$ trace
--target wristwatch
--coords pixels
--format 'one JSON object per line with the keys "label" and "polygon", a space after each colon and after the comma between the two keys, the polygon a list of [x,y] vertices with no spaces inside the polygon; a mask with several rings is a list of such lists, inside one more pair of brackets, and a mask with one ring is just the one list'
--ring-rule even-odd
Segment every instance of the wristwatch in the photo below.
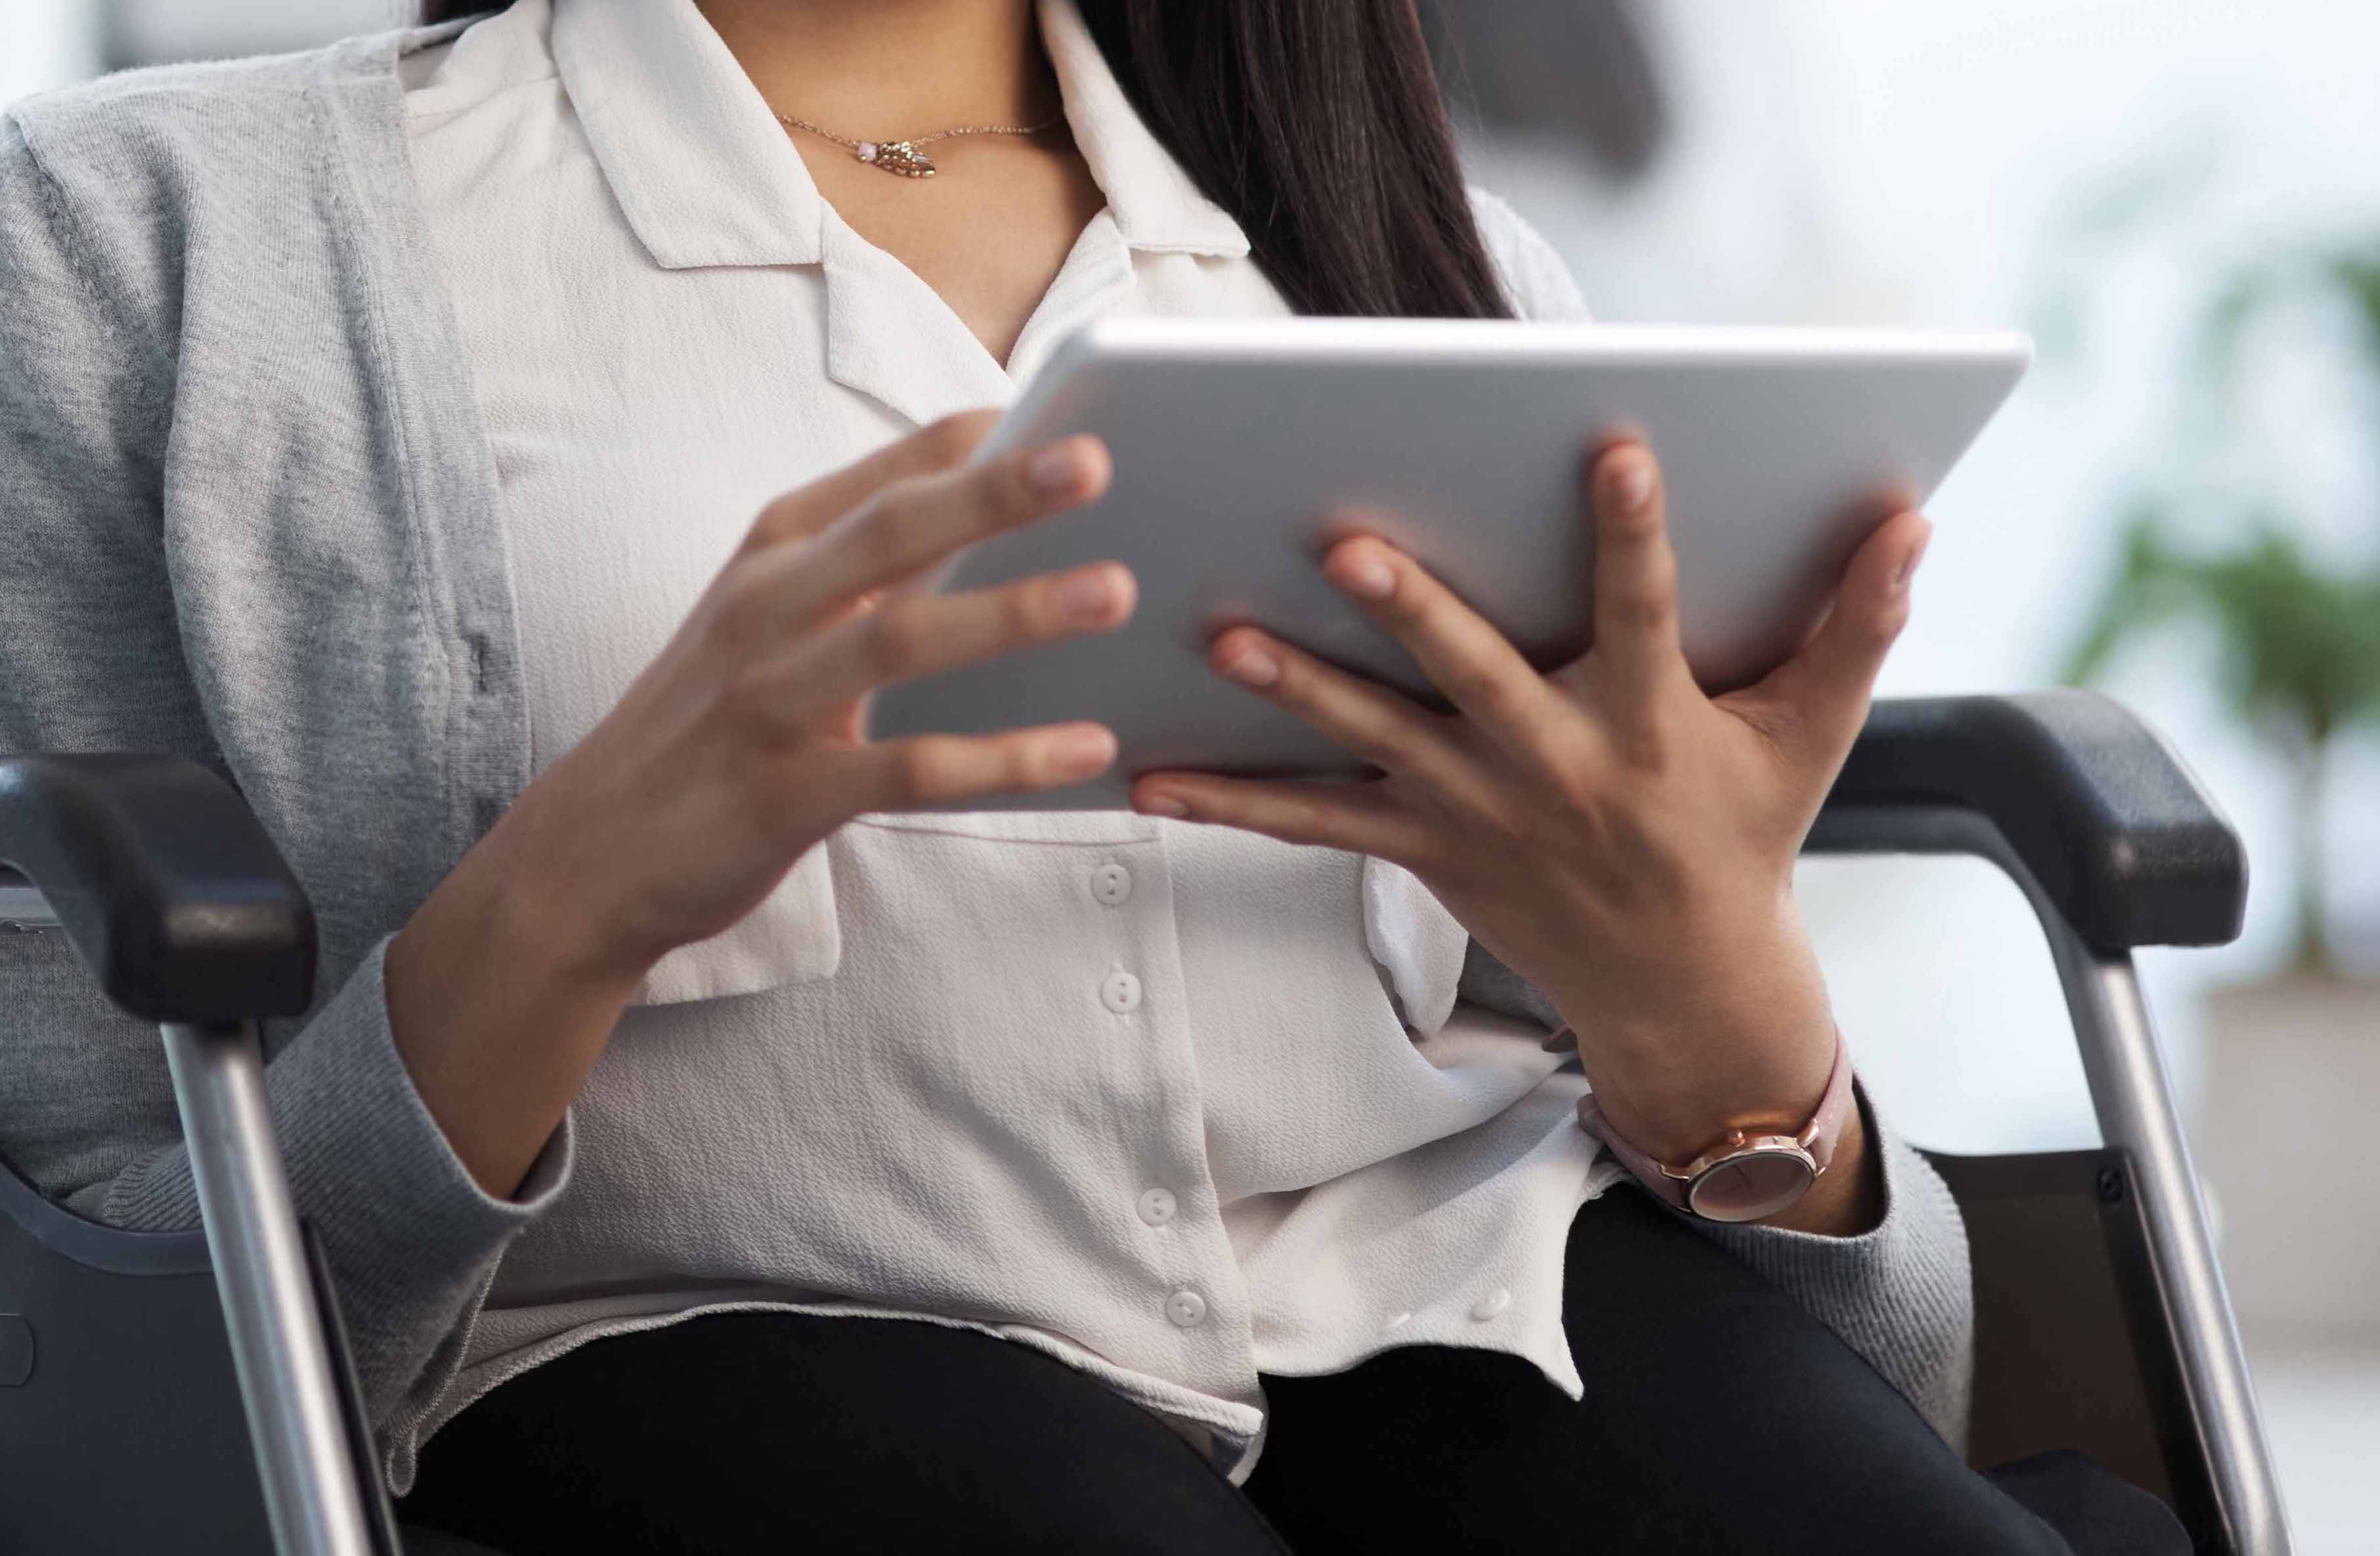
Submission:
{"label": "wristwatch", "polygon": [[1852,1102],[1852,1071],[1846,1043],[1838,1028],[1832,1067],[1820,1100],[1808,1123],[1794,1135],[1751,1135],[1737,1129],[1682,1167],[1673,1167],[1639,1150],[1608,1124],[1592,1093],[1581,1099],[1577,1110],[1582,1125],[1599,1137],[1639,1181],[1664,1202],[1703,1219],[1725,1222],[1753,1222],[1774,1214],[1797,1201],[1824,1174],[1834,1157]]}

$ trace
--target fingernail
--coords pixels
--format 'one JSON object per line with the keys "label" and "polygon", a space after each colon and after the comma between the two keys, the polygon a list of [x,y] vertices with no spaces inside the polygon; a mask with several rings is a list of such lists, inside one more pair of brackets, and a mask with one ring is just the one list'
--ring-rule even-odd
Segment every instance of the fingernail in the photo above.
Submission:
{"label": "fingernail", "polygon": [[1242,650],[1221,666],[1223,674],[1241,684],[1257,687],[1269,687],[1279,683],[1282,669],[1277,658],[1264,650],[1252,646]]}
{"label": "fingernail", "polygon": [[1060,770],[1070,774],[1087,774],[1103,769],[1113,758],[1115,748],[1112,735],[1104,728],[1073,729],[1057,735],[1052,740],[1051,754]]}
{"label": "fingernail", "polygon": [[1181,820],[1188,815],[1187,808],[1178,799],[1169,795],[1158,794],[1144,797],[1137,802],[1137,808],[1145,813]]}
{"label": "fingernail", "polygon": [[1610,481],[1610,495],[1621,513],[1633,513],[1642,509],[1650,499],[1653,488],[1653,471],[1648,460],[1640,456],[1629,456]]}
{"label": "fingernail", "polygon": [[1071,623],[1081,625],[1095,624],[1104,619],[1111,609],[1115,594],[1112,578],[1104,568],[1075,573],[1062,582],[1057,592],[1057,602],[1063,616]]}
{"label": "fingernail", "polygon": [[1342,564],[1337,575],[1343,587],[1362,597],[1376,600],[1384,600],[1393,593],[1395,587],[1394,572],[1380,556],[1371,551],[1365,551]]}
{"label": "fingernail", "polygon": [[1933,531],[1930,523],[1918,541],[1905,556],[1895,576],[1893,584],[1896,590],[1905,589],[1912,578],[1929,546]]}
{"label": "fingernail", "polygon": [[1042,449],[1028,459],[1026,468],[1028,480],[1038,492],[1050,496],[1062,495],[1075,488],[1080,477],[1081,462],[1078,446],[1071,440]]}

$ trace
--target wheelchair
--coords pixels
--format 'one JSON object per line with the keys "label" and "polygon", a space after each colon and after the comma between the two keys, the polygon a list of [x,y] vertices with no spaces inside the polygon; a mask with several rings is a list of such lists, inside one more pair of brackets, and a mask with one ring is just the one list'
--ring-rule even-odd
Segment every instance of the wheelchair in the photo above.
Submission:
{"label": "wheelchair", "polygon": [[[160,1026],[204,1221],[197,1231],[135,1234],[95,1224],[49,1201],[0,1160],[0,1551],[277,1551],[280,1556],[397,1556],[462,1549],[399,1533],[383,1492],[327,1268],[290,1199],[266,1109],[257,1023],[310,1008],[316,943],[308,898],[246,804],[207,768],[180,757],[31,754],[0,760],[0,932],[63,932],[114,1003]],[[1969,854],[2005,870],[2035,908],[2067,1000],[2104,1143],[2095,1150],[1932,1158],[1961,1206],[1973,1246],[1978,1331],[1971,1456],[1985,1465],[2058,1447],[2082,1451],[2172,1505],[2204,1553],[2286,1556],[2288,1527],[2203,1204],[2131,953],[2139,945],[2219,945],[2238,934],[2247,883],[2241,843],[2171,750],[2123,706],[2091,692],[1878,701],[1805,845],[1815,854]]]}

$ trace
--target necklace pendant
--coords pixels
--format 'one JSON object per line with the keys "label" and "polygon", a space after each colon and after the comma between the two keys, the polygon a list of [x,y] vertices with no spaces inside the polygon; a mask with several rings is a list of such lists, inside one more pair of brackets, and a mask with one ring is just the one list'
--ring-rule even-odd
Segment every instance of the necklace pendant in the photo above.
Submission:
{"label": "necklace pendant", "polygon": [[861,142],[854,149],[856,159],[888,173],[911,177],[931,177],[937,170],[932,161],[913,143],[905,140],[885,143]]}

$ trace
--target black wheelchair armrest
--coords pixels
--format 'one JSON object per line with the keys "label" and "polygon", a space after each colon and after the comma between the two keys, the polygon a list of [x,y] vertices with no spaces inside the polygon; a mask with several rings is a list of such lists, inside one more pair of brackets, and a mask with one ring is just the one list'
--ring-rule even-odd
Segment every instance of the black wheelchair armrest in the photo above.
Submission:
{"label": "black wheelchair armrest", "polygon": [[[2245,905],[2246,866],[2242,844],[2176,756],[2121,705],[2091,692],[2065,691],[1878,702],[1804,846],[1811,853],[1961,853],[1991,861],[2016,881],[2041,920],[2066,999],[2105,1148],[2058,1167],[2087,1170],[2089,1196],[2077,1205],[2125,1208],[2144,1254],[2122,1306],[2138,1303],[2163,1323],[2164,1395],[2148,1408],[2174,1496],[2200,1550],[2279,1556],[2289,1548],[2284,1513],[2183,1132],[2131,954],[2136,946],[2218,944],[2236,937]],[[1985,1226],[1976,1244],[1979,1404],[1993,1282],[2007,1271]],[[2044,1361],[2047,1320],[2026,1315],[2015,1330],[2025,1366]],[[2080,1265],[2028,1237],[2017,1255],[2018,1266],[2079,1272]],[[2051,1284],[2054,1300],[2071,1303],[2074,1292]]]}
{"label": "black wheelchair armrest", "polygon": [[305,892],[247,804],[231,786],[195,761],[176,757],[111,754],[0,758],[0,888],[18,886],[8,867],[30,881],[112,1002],[136,1015],[163,1023],[213,1024],[302,1014],[310,1003],[315,967],[315,923]]}
{"label": "black wheelchair armrest", "polygon": [[2246,896],[2246,857],[2240,838],[2171,749],[2123,705],[2095,692],[2063,689],[2010,695],[1894,699],[1876,703],[1807,845],[1812,852],[1927,851],[1928,817],[1951,808],[1989,821],[2076,933],[2098,949],[2227,943],[2239,934]]}

